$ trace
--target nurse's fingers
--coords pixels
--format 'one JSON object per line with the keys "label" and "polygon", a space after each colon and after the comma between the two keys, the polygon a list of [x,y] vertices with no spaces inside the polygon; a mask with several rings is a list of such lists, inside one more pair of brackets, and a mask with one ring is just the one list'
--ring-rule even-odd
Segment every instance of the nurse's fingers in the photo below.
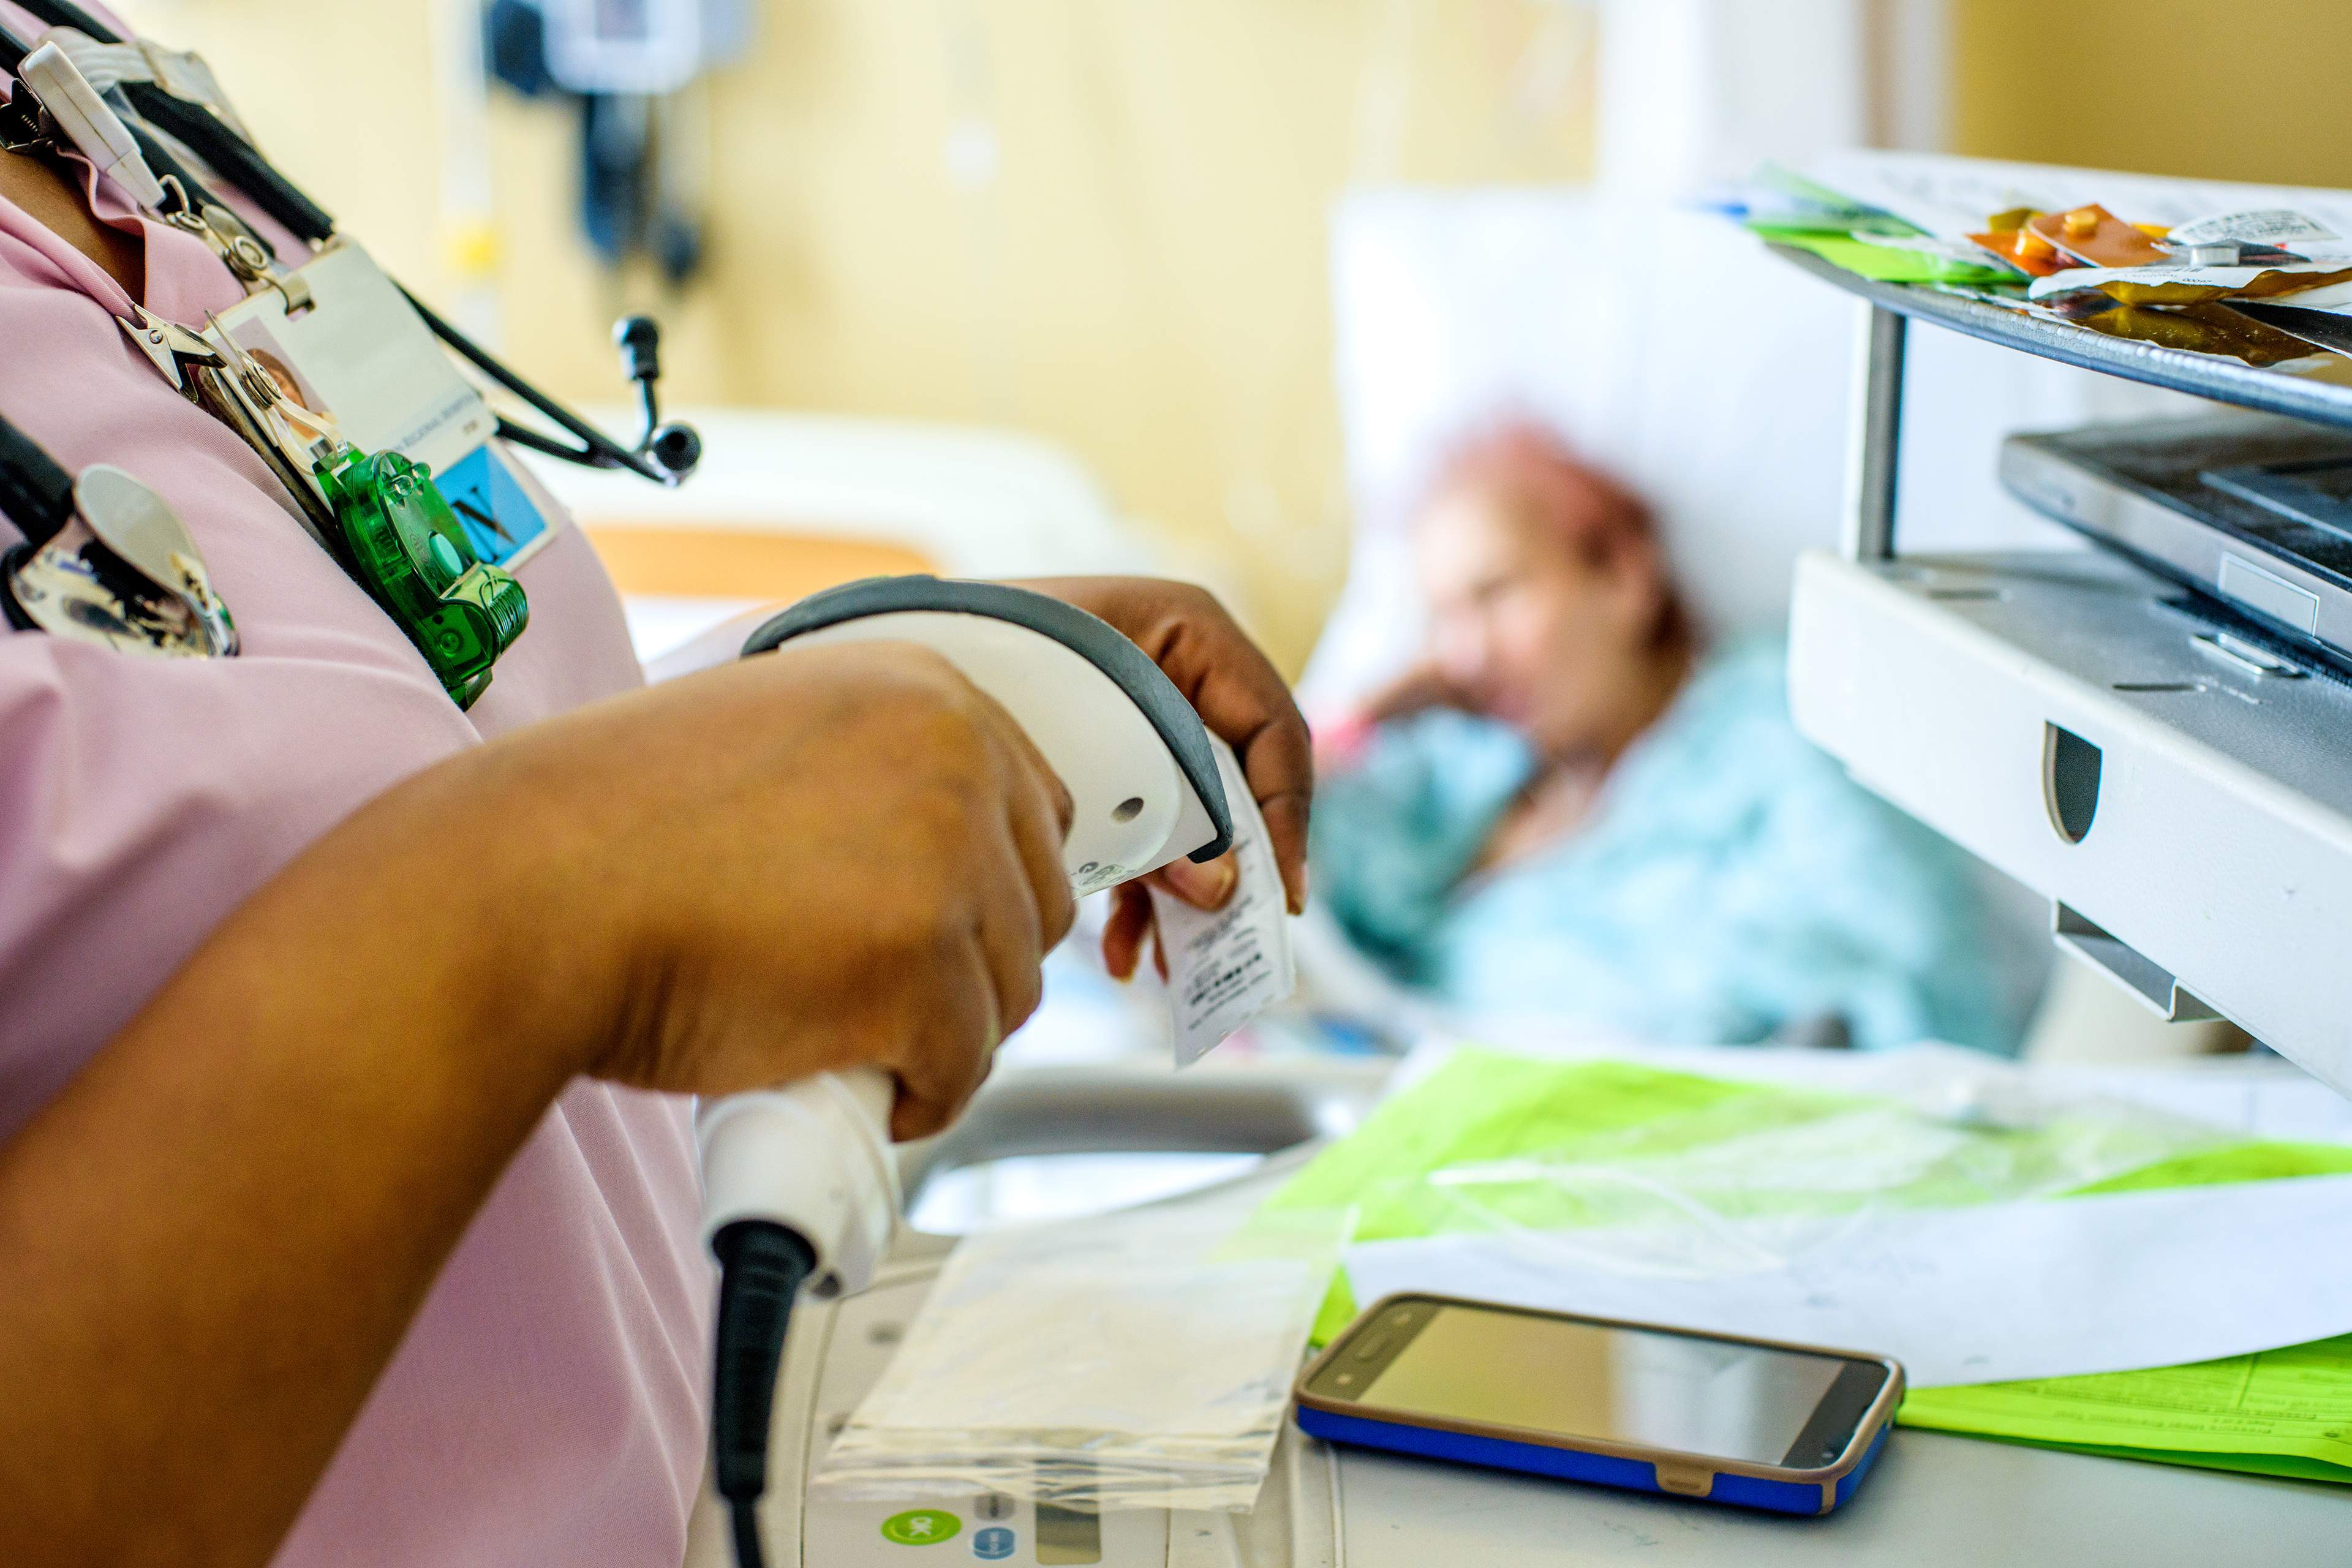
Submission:
{"label": "nurse's fingers", "polygon": [[1232,898],[1239,880],[1239,856],[1232,850],[1206,863],[1195,863],[1187,858],[1179,858],[1151,874],[1151,879],[1185,902],[1203,910],[1220,910]]}
{"label": "nurse's fingers", "polygon": [[1116,979],[1124,982],[1134,978],[1144,943],[1152,930],[1153,910],[1147,892],[1139,883],[1129,882],[1113,889],[1111,907],[1101,937],[1101,950],[1107,971]]}
{"label": "nurse's fingers", "polygon": [[1307,894],[1307,840],[1313,782],[1312,749],[1307,728],[1278,671],[1211,594],[1192,584],[1137,578],[1048,579],[1025,584],[1089,610],[1128,637],[1153,658],[1212,731],[1233,746],[1261,810],[1292,913],[1303,912]]}
{"label": "nurse's fingers", "polygon": [[1006,819],[1033,900],[1042,942],[1040,953],[1058,943],[1075,921],[1076,907],[1063,852],[1074,818],[1075,805],[1068,790],[1027,734],[999,705],[984,697],[1007,754],[1007,765],[1013,776],[1006,782]]}
{"label": "nurse's fingers", "polygon": [[892,1141],[906,1142],[936,1134],[953,1122],[987,1075],[994,1049],[1003,1034],[988,960],[976,931],[952,946],[934,969],[931,986],[916,989],[916,1021],[905,1051],[892,1067],[898,1090],[890,1116]]}
{"label": "nurse's fingers", "polygon": [[1313,788],[1312,744],[1307,727],[1294,710],[1257,729],[1238,754],[1263,818],[1286,891],[1287,910],[1294,915],[1304,913],[1309,893],[1307,851],[1309,817]]}
{"label": "nurse's fingers", "polygon": [[[1009,830],[1003,837],[998,864],[974,867],[981,889],[975,933],[994,1005],[1000,1041],[1027,1021],[1042,999],[1042,962],[1045,947],[1044,916],[1038,906],[1036,891],[1026,883],[1030,874]],[[1055,873],[1045,885],[1062,889],[1063,902],[1068,902],[1067,885],[1061,880],[1056,861]]]}

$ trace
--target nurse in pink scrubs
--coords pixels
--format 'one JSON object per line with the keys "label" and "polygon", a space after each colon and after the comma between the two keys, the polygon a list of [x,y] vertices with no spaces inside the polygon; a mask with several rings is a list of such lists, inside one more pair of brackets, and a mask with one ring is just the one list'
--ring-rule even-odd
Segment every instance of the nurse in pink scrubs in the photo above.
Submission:
{"label": "nurse in pink scrubs", "polygon": [[[1035,1005],[1039,956],[1070,923],[1057,847],[1068,806],[1058,784],[1003,714],[933,657],[889,645],[792,652],[645,689],[614,595],[584,539],[566,525],[520,569],[532,618],[479,703],[461,712],[398,630],[299,527],[290,500],[236,436],[177,395],[116,325],[134,304],[186,325],[243,296],[204,244],[143,216],[79,161],[0,152],[0,411],[69,469],[110,462],[153,487],[184,518],[243,637],[236,659],[162,659],[27,631],[0,633],[0,1560],[6,1563],[673,1568],[702,1472],[712,1270],[696,1245],[697,1179],[685,1094],[720,1092],[865,1062],[896,1074],[900,1135],[941,1126],[978,1084],[990,1048]],[[1047,585],[1135,637],[1241,753],[1298,904],[1309,775],[1305,731],[1278,677],[1207,595],[1170,584],[1077,580]],[[1147,917],[1132,894],[1111,923],[1111,964],[1131,972]],[[1219,902],[1233,873],[1219,866],[1176,870],[1193,902]],[[28,39],[39,24],[2,0],[0,24]]]}

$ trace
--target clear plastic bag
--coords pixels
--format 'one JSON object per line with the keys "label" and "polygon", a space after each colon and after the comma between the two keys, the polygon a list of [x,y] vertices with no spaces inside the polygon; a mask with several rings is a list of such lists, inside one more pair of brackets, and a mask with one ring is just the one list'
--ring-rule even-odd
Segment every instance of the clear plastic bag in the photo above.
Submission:
{"label": "clear plastic bag", "polygon": [[1447,1215],[1437,1229],[1502,1232],[1516,1248],[1634,1272],[1702,1275],[1780,1268],[1887,1210],[1952,1207],[2058,1196],[2210,1147],[2228,1137],[2221,1130],[2130,1102],[2050,1090],[2012,1066],[1916,1052],[1875,1078],[1874,1097],[1803,1090],[1770,1090],[1503,1158],[1460,1160],[1430,1172],[1426,1184]]}
{"label": "clear plastic bag", "polygon": [[1265,1479],[1313,1318],[1353,1219],[1346,1211],[1293,1211],[1259,1216],[1230,1198],[1160,1205],[1050,1226],[989,1232],[961,1242],[886,1372],[818,1464],[812,1489],[850,1498],[962,1497],[990,1490],[1071,1508],[1250,1509]]}

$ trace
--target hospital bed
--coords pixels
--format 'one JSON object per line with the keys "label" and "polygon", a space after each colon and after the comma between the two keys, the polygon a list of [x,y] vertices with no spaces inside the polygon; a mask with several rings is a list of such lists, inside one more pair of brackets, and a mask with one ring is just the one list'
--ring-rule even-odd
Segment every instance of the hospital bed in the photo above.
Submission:
{"label": "hospital bed", "polygon": [[[1331,240],[1336,363],[1355,530],[1348,584],[1300,686],[1310,718],[1340,713],[1416,652],[1421,608],[1402,523],[1441,454],[1467,429],[1504,413],[1538,416],[1653,502],[1675,574],[1706,626],[1722,634],[1785,632],[1801,554],[1836,547],[1844,497],[1857,317],[1848,297],[1780,259],[1718,216],[1566,189],[1399,190],[1360,191],[1339,206]],[[1990,346],[1956,332],[1912,333],[1905,417],[1937,437],[1889,448],[1904,500],[1904,551],[2082,550],[2078,539],[2009,495],[1998,479],[1994,453],[2009,432],[2163,416],[2205,406],[2183,395]],[[2048,902],[1989,867],[1982,873],[2007,948],[1997,967],[2039,991],[2025,1054],[2036,1061],[2174,1058],[2242,1046],[2242,1037],[2221,1023],[2166,1024],[2083,965],[2053,963]]]}
{"label": "hospital bed", "polygon": [[924,572],[953,576],[1013,577],[1167,571],[1165,561],[1116,510],[1088,470],[1066,452],[1037,437],[992,427],[744,408],[677,409],[703,434],[705,457],[691,484],[664,491],[609,472],[550,462],[533,465],[596,547],[621,593],[640,657],[648,660],[727,616],[865,576]]}

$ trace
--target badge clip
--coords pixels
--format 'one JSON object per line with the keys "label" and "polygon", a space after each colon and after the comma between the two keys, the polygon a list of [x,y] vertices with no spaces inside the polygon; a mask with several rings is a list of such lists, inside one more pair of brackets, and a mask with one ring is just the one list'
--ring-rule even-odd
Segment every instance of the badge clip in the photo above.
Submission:
{"label": "badge clip", "polygon": [[27,54],[18,67],[19,80],[44,110],[52,142],[60,137],[86,157],[100,175],[114,179],[142,207],[166,212],[166,189],[154,174],[131,130],[56,43],[45,43]]}
{"label": "badge clip", "polygon": [[197,334],[157,316],[142,306],[133,305],[133,317],[117,317],[118,324],[135,345],[150,359],[174,388],[186,395],[194,396],[184,367],[195,365],[219,366],[223,362],[220,353]]}
{"label": "badge clip", "polygon": [[201,239],[216,253],[249,294],[274,288],[285,296],[289,314],[309,309],[311,301],[307,285],[276,268],[267,247],[238,215],[215,202],[196,203],[176,175],[156,175],[131,129],[56,42],[47,42],[27,54],[18,68],[19,79],[44,111],[51,141],[61,137],[89,161],[100,174],[118,182],[135,203]]}

